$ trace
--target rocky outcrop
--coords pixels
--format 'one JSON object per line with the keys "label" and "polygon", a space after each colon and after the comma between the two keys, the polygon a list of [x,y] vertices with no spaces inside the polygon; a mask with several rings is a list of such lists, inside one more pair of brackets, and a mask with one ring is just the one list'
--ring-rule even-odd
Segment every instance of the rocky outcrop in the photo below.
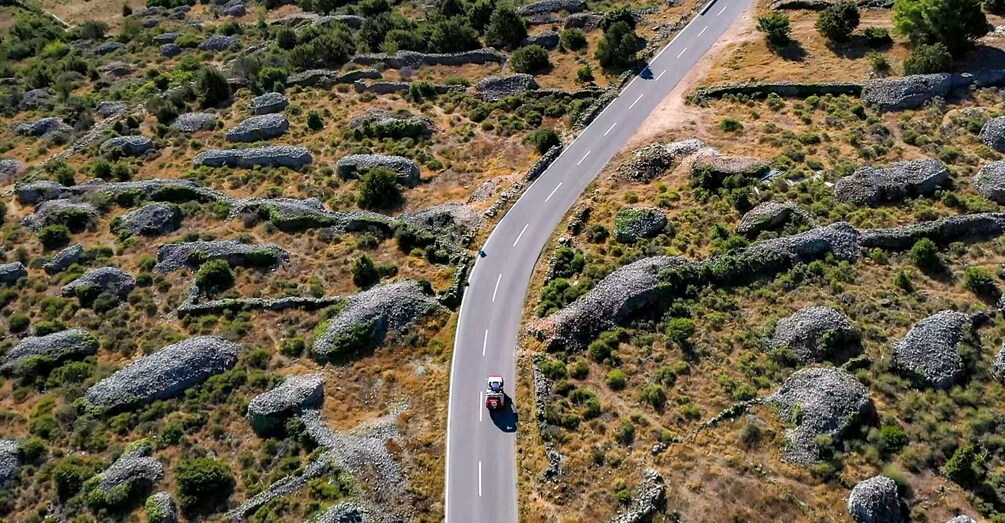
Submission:
{"label": "rocky outcrop", "polygon": [[780,416],[795,427],[784,431],[789,441],[784,455],[787,461],[801,465],[809,465],[819,460],[818,438],[824,435],[839,443],[842,435],[874,410],[868,394],[868,389],[847,372],[836,368],[808,368],[793,373],[777,392],[765,399],[778,407]]}
{"label": "rocky outcrop", "polygon": [[289,122],[285,116],[281,114],[264,114],[250,117],[226,132],[226,140],[230,142],[253,142],[275,138],[284,135],[289,127]]}
{"label": "rocky outcrop", "polygon": [[1005,160],[988,163],[983,166],[973,178],[973,182],[976,189],[982,196],[999,204],[1005,204]]}
{"label": "rocky outcrop", "polygon": [[122,156],[141,156],[154,149],[155,145],[151,138],[143,136],[121,136],[111,138],[102,143],[100,147],[101,152],[105,153],[112,152]]}
{"label": "rocky outcrop", "polygon": [[979,136],[983,143],[989,147],[999,152],[1005,152],[1005,117],[1000,116],[989,120],[982,127]]}
{"label": "rocky outcrop", "polygon": [[163,273],[168,273],[186,266],[195,268],[209,260],[222,259],[232,266],[259,267],[272,268],[286,262],[289,257],[288,252],[280,246],[272,244],[252,244],[242,243],[235,240],[222,240],[218,241],[203,241],[176,243],[163,245],[158,249],[157,260],[154,270]]}
{"label": "rocky outcrop", "polygon": [[19,202],[23,204],[36,204],[43,201],[59,199],[69,194],[69,190],[65,187],[57,182],[46,180],[40,180],[25,184],[17,185],[14,190],[16,196]]}
{"label": "rocky outcrop", "polygon": [[438,54],[419,53],[412,51],[401,51],[391,54],[382,53],[358,55],[352,59],[353,63],[366,66],[372,66],[381,65],[389,69],[398,69],[409,68],[414,69],[424,66],[460,66],[470,64],[484,65],[490,63],[505,63],[507,59],[504,54],[491,47],[477,50],[456,53]]}
{"label": "rocky outcrop", "polygon": [[205,51],[217,52],[237,48],[239,44],[238,38],[235,36],[230,36],[218,34],[215,34],[210,36],[198,45],[198,49]]}
{"label": "rocky outcrop", "polygon": [[136,286],[136,279],[118,267],[102,267],[89,270],[75,280],[63,286],[60,290],[61,295],[65,297],[75,296],[84,301],[92,300],[100,294],[105,294],[115,297],[120,301],[125,300]]}
{"label": "rocky outcrop", "polygon": [[814,306],[804,308],[785,318],[778,321],[771,342],[772,346],[785,348],[791,350],[805,363],[828,361],[837,353],[844,352],[845,347],[850,343],[857,344],[859,335],[848,318],[834,309],[827,307]]}
{"label": "rocky outcrop", "polygon": [[160,236],[174,231],[180,228],[182,219],[182,212],[176,205],[163,203],[152,203],[127,213],[112,223],[112,231],[122,236]]}
{"label": "rocky outcrop", "polygon": [[565,18],[563,26],[566,29],[574,28],[581,29],[588,32],[596,29],[600,26],[603,16],[596,13],[574,13]]}
{"label": "rocky outcrop", "polygon": [[786,98],[805,98],[811,96],[860,96],[864,87],[862,83],[842,82],[808,83],[800,82],[745,82],[743,83],[730,83],[707,86],[696,89],[688,95],[688,99],[715,99],[739,95],[761,98],[774,94]]}
{"label": "rocky outcrop", "polygon": [[565,12],[572,13],[576,13],[587,10],[587,2],[584,0],[541,0],[521,6],[518,10],[518,13],[524,16],[531,16],[549,13]]}
{"label": "rocky outcrop", "polygon": [[327,510],[318,516],[310,523],[370,523],[374,520],[371,515],[370,511],[365,505],[350,501],[345,501],[338,504]]}
{"label": "rocky outcrop", "polygon": [[50,275],[59,273],[67,269],[72,265],[80,261],[85,248],[80,244],[75,244],[65,248],[59,252],[43,265],[45,272]]}
{"label": "rocky outcrop", "polygon": [[19,279],[27,277],[27,269],[21,262],[13,262],[12,263],[0,264],[0,285],[10,285],[16,283]]}
{"label": "rocky outcrop", "polygon": [[376,154],[354,154],[339,159],[336,166],[337,173],[344,179],[355,179],[371,169],[379,167],[388,169],[394,172],[397,176],[399,183],[410,187],[418,184],[420,180],[420,171],[416,163],[410,159],[398,156],[388,156]]}
{"label": "rocky outcrop", "polygon": [[649,521],[657,511],[662,510],[665,504],[666,487],[664,479],[660,473],[653,469],[648,469],[643,474],[643,480],[632,497],[632,505],[624,512],[610,519],[608,523],[643,523]]}
{"label": "rocky outcrop", "polygon": [[510,96],[517,95],[523,92],[531,90],[537,90],[539,86],[532,75],[523,73],[502,76],[491,76],[484,78],[475,84],[474,89],[478,96],[484,100],[493,101]]}
{"label": "rocky outcrop", "polygon": [[909,197],[927,195],[932,193],[948,181],[950,172],[944,163],[935,158],[895,163],[886,168],[862,167],[858,169],[851,175],[839,179],[834,186],[835,195],[839,200],[860,205],[874,206],[889,201],[896,201]]}
{"label": "rocky outcrop", "polygon": [[196,112],[194,113],[185,113],[178,116],[170,125],[171,129],[189,133],[213,129],[216,125],[217,118],[214,113]]}
{"label": "rocky outcrop", "polygon": [[267,434],[282,426],[291,416],[296,415],[303,409],[310,408],[319,409],[324,400],[323,377],[320,373],[301,376],[290,376],[279,386],[252,399],[248,406],[247,418],[253,429],[260,434]]}
{"label": "rocky outcrop", "polygon": [[296,85],[307,87],[312,87],[329,88],[338,84],[350,84],[365,79],[377,80],[382,78],[382,74],[377,69],[359,69],[348,71],[344,73],[337,70],[323,69],[313,69],[293,74],[288,77],[286,83],[291,86]]}
{"label": "rocky outcrop", "polygon": [[650,207],[623,207],[616,213],[614,224],[615,239],[622,243],[633,243],[643,238],[649,238],[655,236],[664,230],[667,225],[667,219],[665,214],[661,209]]}
{"label": "rocky outcrop", "polygon": [[24,93],[20,101],[17,105],[18,110],[22,111],[37,110],[51,110],[53,107],[52,97],[50,92],[47,88],[31,89]]}
{"label": "rocky outcrop", "polygon": [[763,231],[777,229],[794,220],[798,219],[813,223],[811,217],[797,205],[790,202],[767,201],[760,204],[744,214],[737,228],[737,232],[749,238],[755,238]]}
{"label": "rocky outcrop", "polygon": [[458,203],[445,203],[401,216],[401,220],[416,229],[456,245],[468,245],[474,240],[474,234],[484,221],[479,214],[469,206]]}
{"label": "rocky outcrop", "polygon": [[894,366],[917,378],[926,385],[942,389],[948,389],[962,377],[964,370],[963,360],[958,348],[973,325],[971,317],[963,313],[946,310],[926,318],[915,324],[904,338],[894,344],[892,358]]}
{"label": "rocky outcrop", "polygon": [[1005,213],[980,213],[974,214],[953,216],[936,220],[892,228],[876,229],[869,229],[862,231],[862,247],[867,249],[878,248],[896,251],[908,250],[920,239],[927,238],[940,245],[947,245],[956,241],[997,237],[1005,233]]}
{"label": "rocky outcrop", "polygon": [[280,93],[276,92],[269,92],[256,97],[252,101],[250,105],[250,109],[254,114],[259,115],[269,114],[282,112],[289,104],[287,97]]}
{"label": "rocky outcrop", "polygon": [[91,227],[99,214],[96,208],[92,205],[84,203],[77,203],[62,199],[43,202],[35,208],[35,213],[21,221],[27,228],[38,231],[49,225],[60,224],[67,226],[71,230],[81,230]]}
{"label": "rocky outcrop", "polygon": [[135,361],[91,387],[84,396],[85,404],[89,409],[102,409],[110,411],[119,411],[146,404],[156,399],[166,399],[174,396],[214,375],[227,371],[236,364],[240,346],[225,339],[213,336],[196,336],[163,348],[150,355]]}
{"label": "rocky outcrop", "polygon": [[1005,343],[1004,341],[994,359],[992,367],[992,374],[998,381],[1005,381]]}
{"label": "rocky outcrop", "polygon": [[848,511],[855,523],[897,523],[905,521],[901,506],[901,502],[896,482],[891,478],[884,476],[874,476],[855,485],[848,498]]}
{"label": "rocky outcrop", "polygon": [[425,292],[422,285],[414,281],[407,280],[380,285],[349,298],[340,312],[319,327],[313,350],[315,355],[323,359],[341,359],[384,344],[387,333],[400,331],[412,325],[418,318],[435,310],[438,306],[435,300]]}
{"label": "rocky outcrop", "polygon": [[152,495],[146,500],[145,505],[146,514],[148,523],[178,523],[179,519],[179,511],[176,503],[169,493],[165,492],[159,492]]}
{"label": "rocky outcrop", "polygon": [[165,472],[164,467],[156,458],[152,457],[153,449],[149,442],[142,440],[131,445],[108,469],[86,482],[83,489],[89,503],[95,506],[114,506],[123,498],[147,493],[160,481],[164,478]]}
{"label": "rocky outcrop", "polygon": [[422,135],[429,135],[437,130],[431,121],[424,117],[408,114],[395,113],[380,109],[369,109],[365,113],[353,117],[350,121],[349,127],[353,130],[360,131],[365,135],[380,138],[416,137]]}
{"label": "rocky outcrop", "polygon": [[0,159],[0,184],[22,174],[25,170],[25,166],[21,161],[14,159]]}
{"label": "rocky outcrop", "polygon": [[674,166],[679,160],[693,155],[706,148],[705,142],[697,139],[687,139],[675,142],[652,144],[644,146],[632,152],[631,158],[618,167],[618,175],[643,183],[647,183],[661,176]]}
{"label": "rocky outcrop", "polygon": [[86,330],[76,328],[42,336],[25,338],[6,353],[0,366],[0,371],[18,373],[27,363],[36,364],[41,363],[50,367],[68,359],[79,359],[96,353],[98,349],[98,340]]}
{"label": "rocky outcrop", "polygon": [[559,33],[553,30],[547,30],[540,33],[528,37],[522,40],[520,45],[522,46],[537,45],[547,50],[551,50],[557,48],[560,42],[560,37]]}
{"label": "rocky outcrop", "polygon": [[18,455],[18,445],[17,441],[9,439],[4,439],[0,441],[0,485],[3,485],[14,477],[21,465]]}
{"label": "rocky outcrop", "polygon": [[695,177],[700,176],[705,177],[712,181],[719,183],[726,178],[732,176],[738,176],[750,178],[761,177],[769,172],[770,164],[766,161],[758,158],[734,156],[726,156],[710,149],[705,149],[695,154],[691,166],[691,175]]}
{"label": "rocky outcrop", "polygon": [[124,115],[128,109],[128,105],[126,102],[116,101],[104,101],[99,103],[95,108],[96,113],[103,118],[107,118]]}
{"label": "rocky outcrop", "polygon": [[32,122],[23,122],[12,125],[12,130],[18,135],[30,137],[37,137],[44,136],[55,133],[70,134],[73,129],[60,118],[54,117],[46,117]]}
{"label": "rocky outcrop", "polygon": [[232,216],[249,213],[256,213],[261,217],[270,221],[280,230],[291,232],[327,227],[338,233],[361,232],[371,232],[385,237],[391,234],[395,220],[385,215],[368,211],[334,212],[326,210],[322,202],[315,198],[302,199],[284,198],[267,199],[253,198],[236,202],[232,209]]}
{"label": "rocky outcrop", "polygon": [[257,166],[270,167],[284,167],[296,170],[304,167],[312,163],[313,159],[309,151],[303,147],[283,145],[272,145],[268,146],[253,147],[238,149],[213,149],[201,152],[193,160],[193,166],[244,168],[249,169]]}

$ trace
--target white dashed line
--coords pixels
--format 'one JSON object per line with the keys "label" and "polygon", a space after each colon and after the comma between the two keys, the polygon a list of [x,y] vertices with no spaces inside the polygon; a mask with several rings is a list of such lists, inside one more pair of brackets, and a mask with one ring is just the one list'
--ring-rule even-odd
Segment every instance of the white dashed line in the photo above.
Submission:
{"label": "white dashed line", "polygon": [[615,122],[604,134],[604,136],[607,136],[614,128],[617,124],[617,122]]}
{"label": "white dashed line", "polygon": [[482,354],[484,357],[486,353],[487,341],[488,336],[489,332],[490,331],[486,330],[484,335],[483,344],[483,349]]}
{"label": "white dashed line", "polygon": [[708,26],[705,26],[699,34],[698,36],[701,36],[708,28]]}
{"label": "white dashed line", "polygon": [[681,58],[683,54],[687,51],[687,48],[683,48],[685,49],[681,51],[677,58]]}
{"label": "white dashed line", "polygon": [[513,247],[517,247],[516,246],[529,226],[529,224],[526,224],[523,228],[513,244]]}
{"label": "white dashed line", "polygon": [[726,9],[728,6],[728,4],[722,8],[716,16],[718,16],[722,14]]}
{"label": "white dashed line", "polygon": [[502,274],[500,273],[497,279],[493,293],[492,300],[494,302],[496,298],[496,296],[499,286],[501,280]]}
{"label": "white dashed line", "polygon": [[645,93],[641,94],[640,94],[638,98],[630,105],[629,109],[633,108],[638,102],[641,99],[644,94]]}
{"label": "white dashed line", "polygon": [[656,77],[656,81],[659,81],[666,72],[668,70],[663,70],[660,74],[660,75]]}
{"label": "white dashed line", "polygon": [[547,203],[562,185],[561,181],[553,190],[548,196],[545,201]]}
{"label": "white dashed line", "polygon": [[588,151],[584,156],[577,164],[577,166],[581,165],[586,158],[590,155],[592,151]]}
{"label": "white dashed line", "polygon": [[478,463],[478,489],[479,495],[481,498],[482,494],[482,463],[480,460]]}

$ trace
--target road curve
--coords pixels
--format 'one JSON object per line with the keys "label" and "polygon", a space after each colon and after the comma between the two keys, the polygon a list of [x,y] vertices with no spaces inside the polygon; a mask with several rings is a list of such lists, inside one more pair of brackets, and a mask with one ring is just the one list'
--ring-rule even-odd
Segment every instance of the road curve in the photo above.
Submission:
{"label": "road curve", "polygon": [[488,375],[503,375],[511,396],[515,386],[515,350],[525,298],[536,261],[554,231],[578,197],[663,100],[754,0],[715,0],[687,25],[583,132],[525,192],[496,226],[482,249],[486,255],[475,262],[460,310],[451,369],[447,429],[445,514],[447,523],[496,522],[509,523],[518,521],[516,482],[516,429],[519,424],[531,424],[528,406],[517,401],[504,414],[488,415],[482,395]]}

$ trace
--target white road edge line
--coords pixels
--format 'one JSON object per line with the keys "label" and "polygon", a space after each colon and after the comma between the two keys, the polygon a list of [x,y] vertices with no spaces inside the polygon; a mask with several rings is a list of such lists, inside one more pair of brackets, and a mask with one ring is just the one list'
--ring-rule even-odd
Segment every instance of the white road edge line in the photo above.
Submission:
{"label": "white road edge line", "polygon": [[590,151],[588,151],[584,156],[577,164],[577,166],[581,165],[584,160],[591,154],[592,150]]}
{"label": "white road edge line", "polygon": [[683,54],[687,51],[687,50],[686,46],[679,54],[677,58],[681,58]]}
{"label": "white road edge line", "polygon": [[501,280],[502,274],[500,273],[497,279],[493,293],[492,300],[492,302],[494,302],[496,298],[496,296],[499,286]]}
{"label": "white road edge line", "polygon": [[479,391],[479,405],[478,409],[479,413],[479,421],[482,422],[483,420],[483,411],[484,409],[482,408],[483,402],[483,396],[484,392],[483,391]]}
{"label": "white road edge line", "polygon": [[699,36],[701,36],[708,28],[708,26],[705,26],[702,30],[698,35]]}
{"label": "white road edge line", "polygon": [[604,134],[604,136],[607,136],[612,129],[617,125],[617,122],[615,122]]}
{"label": "white road edge line", "polygon": [[514,242],[512,246],[515,247],[518,243],[529,226],[529,224],[526,224],[523,228]]}
{"label": "white road edge line", "polygon": [[557,191],[563,184],[563,182],[560,182],[553,190],[548,196],[545,201],[547,203]]}
{"label": "white road edge line", "polygon": [[489,331],[486,329],[483,341],[483,349],[482,354],[484,357],[486,353],[487,341]]}
{"label": "white road edge line", "polygon": [[645,93],[641,94],[640,94],[638,98],[630,105],[629,109],[633,108],[638,102],[641,99],[644,94]]}
{"label": "white road edge line", "polygon": [[636,75],[629,83],[626,87],[626,89],[630,87],[639,77],[639,75]]}
{"label": "white road edge line", "polygon": [[726,9],[728,6],[728,4],[722,8],[716,16],[718,16],[722,14]]}
{"label": "white road edge line", "polygon": [[659,81],[662,77],[667,71],[668,70],[663,70],[660,74],[660,75],[656,77],[656,81]]}
{"label": "white road edge line", "polygon": [[480,460],[478,463],[478,489],[479,495],[481,498],[482,494],[482,463]]}

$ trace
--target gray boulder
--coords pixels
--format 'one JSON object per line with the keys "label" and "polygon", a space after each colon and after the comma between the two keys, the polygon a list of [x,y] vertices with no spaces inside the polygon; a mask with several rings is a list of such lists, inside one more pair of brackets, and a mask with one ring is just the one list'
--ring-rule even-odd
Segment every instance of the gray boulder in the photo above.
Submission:
{"label": "gray boulder", "polygon": [[125,113],[128,108],[128,104],[126,102],[116,101],[102,101],[96,106],[95,111],[97,114],[103,118],[108,118]]}
{"label": "gray boulder", "polygon": [[522,73],[503,76],[491,76],[484,78],[475,84],[474,89],[478,96],[484,100],[493,101],[510,96],[516,95],[529,90],[537,90],[539,87],[533,75]]}
{"label": "gray boulder", "polygon": [[239,3],[237,4],[231,5],[224,8],[221,12],[222,16],[239,17],[243,16],[247,14],[247,9],[243,3]]}
{"label": "gray boulder", "polygon": [[108,75],[116,78],[126,76],[133,73],[135,69],[133,65],[120,61],[115,61],[104,64],[97,69],[97,70]]}
{"label": "gray boulder", "polygon": [[250,105],[251,111],[257,115],[261,115],[282,112],[289,104],[287,97],[280,93],[276,92],[269,92],[256,97],[252,101]]}
{"label": "gray boulder", "polygon": [[22,222],[25,226],[35,231],[40,230],[47,225],[62,224],[73,230],[78,230],[90,227],[99,215],[97,209],[92,205],[84,203],[77,203],[61,199],[42,202],[36,209],[34,214],[26,218]]}
{"label": "gray boulder", "polygon": [[998,381],[1005,381],[1005,343],[1004,341],[995,357],[992,368],[992,374]]}
{"label": "gray boulder", "polygon": [[169,493],[165,492],[159,492],[148,497],[145,503],[146,514],[148,523],[178,523],[179,519],[179,511],[176,503]]}
{"label": "gray boulder", "polygon": [[41,359],[49,363],[56,363],[69,359],[79,359],[96,353],[99,345],[97,339],[86,330],[76,328],[37,337],[27,337],[20,342],[4,356],[0,369],[5,372],[16,372],[19,366],[31,359]]}
{"label": "gray boulder", "polygon": [[905,520],[901,508],[901,502],[896,482],[891,478],[884,476],[875,476],[857,484],[852,490],[848,499],[848,511],[855,523],[898,523]]}
{"label": "gray boulder", "polygon": [[839,179],[834,186],[835,195],[839,200],[860,205],[876,206],[884,202],[900,200],[909,197],[931,194],[948,181],[949,171],[944,163],[936,159],[915,160],[895,163],[886,168],[862,167],[858,169],[851,175]]}
{"label": "gray boulder", "polygon": [[106,293],[116,297],[121,301],[127,298],[135,287],[136,279],[118,267],[102,267],[89,270],[75,280],[63,286],[60,291],[61,295],[65,297],[77,296],[82,299],[92,299],[101,293]]}
{"label": "gray boulder", "polygon": [[109,54],[118,50],[125,46],[121,42],[107,42],[100,45],[93,50],[96,55],[102,55]]}
{"label": "gray boulder", "polygon": [[917,322],[903,338],[894,344],[892,357],[894,366],[915,376],[928,385],[941,389],[948,389],[963,375],[964,367],[959,347],[967,332],[973,325],[971,316],[955,311],[945,310]]}
{"label": "gray boulder", "polygon": [[84,396],[86,406],[91,409],[98,408],[117,411],[146,404],[156,399],[166,399],[174,396],[214,375],[227,371],[236,364],[240,348],[238,344],[213,336],[196,336],[163,348],[150,355],[130,363],[120,370],[91,387]]}
{"label": "gray boulder", "polygon": [[250,169],[256,166],[273,167],[284,167],[296,170],[312,163],[312,157],[309,151],[305,148],[297,146],[276,145],[236,149],[214,149],[205,151],[197,155],[193,160],[193,166],[198,166],[244,168]]}
{"label": "gray boulder", "polygon": [[84,251],[83,246],[79,243],[67,247],[60,251],[42,266],[45,271],[49,275],[60,273],[79,261]]}
{"label": "gray boulder", "polygon": [[603,16],[595,13],[578,13],[574,14],[571,14],[564,20],[564,29],[577,28],[588,32],[596,29],[600,26]]}
{"label": "gray boulder", "polygon": [[955,86],[952,75],[945,73],[938,74],[916,75],[894,78],[887,78],[872,80],[864,86],[861,97],[863,102],[876,105],[879,109],[887,111],[895,111],[920,108],[927,102],[936,97],[945,97]]}
{"label": "gray boulder", "polygon": [[289,257],[288,252],[275,244],[252,244],[242,243],[235,240],[223,240],[219,241],[203,241],[178,243],[162,245],[158,250],[157,257],[158,262],[153,269],[159,272],[168,273],[186,266],[191,267],[197,267],[209,260],[218,259],[226,260],[231,266],[262,267],[272,268],[287,261]]}
{"label": "gray boulder", "polygon": [[272,113],[253,116],[243,121],[236,126],[226,132],[226,140],[232,142],[254,142],[279,137],[286,133],[289,127],[289,123],[285,115]]}
{"label": "gray boulder", "polygon": [[324,401],[323,377],[320,373],[301,376],[290,376],[279,386],[252,399],[248,407],[247,418],[255,431],[261,434],[266,434],[285,423],[288,418],[299,413],[301,409],[309,408],[318,409]]}
{"label": "gray boulder", "polygon": [[614,224],[615,239],[623,243],[633,243],[642,238],[649,238],[655,236],[665,229],[667,225],[667,219],[665,214],[661,209],[650,207],[623,207],[616,213]]}
{"label": "gray boulder", "polygon": [[148,137],[135,135],[131,136],[121,136],[110,138],[101,144],[100,149],[103,152],[108,152],[115,151],[124,156],[141,156],[154,149],[155,147],[153,140]]}
{"label": "gray boulder", "polygon": [[809,220],[809,216],[796,204],[789,202],[768,201],[759,204],[743,215],[736,232],[749,238],[755,238],[763,231],[777,229],[798,218]]}
{"label": "gray boulder", "polygon": [[27,268],[20,262],[11,262],[13,263],[0,264],[0,285],[10,285],[17,282],[20,278],[27,277]]}
{"label": "gray boulder", "polygon": [[437,302],[425,292],[422,285],[415,281],[405,280],[380,285],[351,297],[341,311],[318,329],[321,334],[315,340],[313,351],[316,356],[325,359],[339,359],[351,356],[358,352],[383,345],[388,332],[400,331],[412,325],[418,318],[435,310],[438,306]]}
{"label": "gray boulder", "polygon": [[68,189],[64,186],[56,182],[48,180],[40,180],[18,185],[14,189],[18,201],[23,204],[37,204],[44,201],[53,200],[63,198],[69,195]]}
{"label": "gray boulder", "polygon": [[178,116],[170,125],[171,128],[183,132],[194,132],[214,129],[217,119],[216,115],[212,113],[203,113],[197,112],[195,113],[185,113]]}
{"label": "gray boulder", "polygon": [[180,33],[174,32],[167,32],[160,34],[153,37],[152,40],[155,44],[161,44],[174,43],[180,35]]}
{"label": "gray boulder", "polygon": [[734,156],[724,156],[711,149],[706,149],[695,154],[691,167],[691,176],[706,175],[720,181],[730,176],[739,176],[751,178],[763,176],[769,172],[770,166],[769,162],[758,158]]}
{"label": "gray boulder", "polygon": [[796,426],[785,431],[789,443],[784,456],[787,461],[801,465],[810,465],[819,460],[818,436],[827,436],[838,442],[843,434],[873,410],[867,388],[846,371],[835,368],[806,368],[793,373],[777,392],[767,398],[768,402],[778,407],[780,416]]}
{"label": "gray boulder", "polygon": [[646,183],[664,174],[680,160],[693,155],[707,148],[706,144],[700,140],[692,138],[674,142],[653,144],[647,145],[633,151],[631,158],[617,168],[620,175],[638,182]]}
{"label": "gray boulder", "polygon": [[388,156],[376,154],[353,154],[339,159],[336,166],[337,173],[344,179],[356,179],[363,173],[375,167],[387,168],[395,172],[400,183],[407,186],[416,186],[420,180],[420,173],[419,168],[413,160],[398,156]]}
{"label": "gray boulder", "polygon": [[166,43],[161,45],[159,51],[161,56],[168,58],[172,58],[181,54],[185,50],[177,44],[173,43]]}
{"label": "gray boulder", "polygon": [[164,203],[152,203],[127,213],[112,224],[112,231],[118,234],[126,236],[160,236],[174,231],[181,227],[182,215],[180,209],[175,205]]}
{"label": "gray boulder", "polygon": [[584,0],[540,0],[522,6],[518,9],[518,13],[524,16],[530,16],[551,13],[563,12],[574,13],[587,10],[587,2]]}
{"label": "gray boulder", "polygon": [[72,127],[63,122],[62,118],[52,117],[46,117],[32,122],[27,122],[17,123],[12,126],[12,130],[18,135],[32,137],[38,137],[56,133],[68,134],[72,132]]}
{"label": "gray boulder", "polygon": [[367,507],[356,502],[350,501],[344,501],[327,510],[311,521],[311,523],[369,523],[375,521]]}
{"label": "gray boulder", "polygon": [[848,317],[829,307],[814,306],[801,309],[789,316],[778,321],[771,342],[772,346],[786,348],[793,351],[804,363],[824,361],[843,351],[844,347],[850,343],[857,343],[859,336]]}
{"label": "gray boulder", "polygon": [[153,448],[147,440],[142,440],[133,444],[107,469],[85,484],[84,489],[89,502],[99,504],[114,504],[113,499],[123,490],[132,494],[149,492],[165,475],[164,467],[156,458],[152,457]]}
{"label": "gray boulder", "polygon": [[0,183],[4,182],[21,174],[25,171],[25,166],[21,161],[14,159],[0,159]]}
{"label": "gray boulder", "polygon": [[349,127],[353,130],[358,130],[369,136],[384,137],[395,137],[404,129],[415,129],[420,134],[428,135],[436,131],[436,127],[427,118],[409,114],[400,114],[381,109],[369,109],[365,113],[353,117],[350,121]]}
{"label": "gray boulder", "polygon": [[558,47],[560,41],[560,37],[558,32],[551,30],[547,30],[543,32],[526,38],[521,41],[521,46],[536,45],[548,50],[554,49]]}
{"label": "gray boulder", "polygon": [[24,93],[18,105],[18,109],[23,111],[43,109],[48,110],[52,110],[53,104],[51,94],[47,88],[39,88],[30,90]]}
{"label": "gray boulder", "polygon": [[0,485],[2,485],[14,477],[21,465],[18,455],[18,449],[19,445],[16,440],[4,439],[0,441]]}
{"label": "gray boulder", "polygon": [[983,166],[974,177],[973,181],[975,187],[980,194],[986,198],[1000,204],[1005,204],[1005,160],[990,163]]}
{"label": "gray boulder", "polygon": [[218,34],[213,34],[198,45],[198,49],[206,51],[217,52],[235,48],[239,45],[237,36],[229,36]]}
{"label": "gray boulder", "polygon": [[979,136],[983,143],[989,147],[999,152],[1005,152],[1005,117],[996,117],[986,122],[982,127]]}

